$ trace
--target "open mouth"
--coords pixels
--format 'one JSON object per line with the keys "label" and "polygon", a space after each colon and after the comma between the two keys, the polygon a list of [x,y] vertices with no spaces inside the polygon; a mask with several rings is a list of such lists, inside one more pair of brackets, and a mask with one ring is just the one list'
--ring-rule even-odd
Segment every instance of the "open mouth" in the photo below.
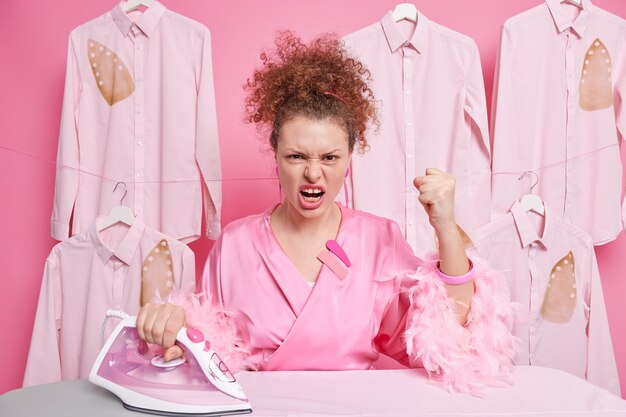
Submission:
{"label": "open mouth", "polygon": [[314,202],[320,199],[325,193],[322,189],[318,188],[304,188],[300,190],[300,194],[303,196],[304,200],[310,202]]}

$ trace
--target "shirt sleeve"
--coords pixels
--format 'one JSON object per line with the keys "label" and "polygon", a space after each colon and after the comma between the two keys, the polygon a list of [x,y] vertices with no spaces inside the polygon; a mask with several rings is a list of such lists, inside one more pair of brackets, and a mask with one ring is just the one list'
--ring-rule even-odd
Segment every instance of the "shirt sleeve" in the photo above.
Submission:
{"label": "shirt sleeve", "polygon": [[620,37],[621,41],[619,56],[620,58],[616,64],[616,68],[613,70],[615,74],[615,94],[614,105],[616,113],[616,124],[620,135],[622,139],[626,138],[626,39],[626,27],[624,27],[622,31],[623,36]]}
{"label": "shirt sleeve", "polygon": [[[615,64],[614,73],[615,81],[614,104],[616,119],[616,124],[618,132],[618,137],[622,140],[626,139],[626,27],[624,27],[622,31],[620,50],[619,56],[620,58]],[[622,219],[625,229],[626,227],[626,198],[622,203]]]}
{"label": "shirt sleeve", "polygon": [[472,47],[466,79],[466,92],[464,110],[471,120],[469,127],[470,131],[469,156],[469,183],[476,206],[477,226],[489,222],[490,202],[490,146],[488,120],[484,82],[479,52],[476,44],[472,42]]}
{"label": "shirt sleeve", "polygon": [[218,137],[216,106],[214,90],[210,32],[206,28],[201,41],[201,56],[197,76],[197,87],[198,91],[197,108],[196,153],[196,160],[204,181],[203,194],[206,218],[207,236],[213,240],[217,238],[221,229],[221,214],[222,194],[220,149]]}
{"label": "shirt sleeve", "polygon": [[221,284],[221,257],[223,238],[223,234],[219,236],[209,254],[204,268],[203,273],[199,287],[200,291],[208,295],[214,305],[223,306],[223,300]]}
{"label": "shirt sleeve", "polygon": [[68,45],[66,72],[58,146],[53,211],[51,221],[51,236],[58,240],[63,240],[69,237],[70,225],[70,219],[78,191],[80,158],[79,159],[78,132],[79,104],[81,89],[81,81],[77,57],[72,34],[70,34]]}
{"label": "shirt sleeve", "polygon": [[511,163],[510,158],[517,154],[511,148],[511,144],[518,143],[515,136],[515,106],[513,94],[511,87],[511,75],[513,71],[511,60],[512,46],[512,35],[505,24],[501,31],[501,38],[496,67],[492,99],[492,114],[491,127],[492,149],[491,204],[492,219],[507,213],[513,201],[522,194],[520,189],[511,186],[511,181],[504,172],[510,171]]}
{"label": "shirt sleeve", "polygon": [[479,161],[478,166],[482,169],[488,168],[489,164],[490,147],[488,123],[486,100],[483,75],[479,52],[475,43],[472,43],[471,53],[466,78],[466,93],[464,111],[469,115],[473,122],[472,129],[472,144],[476,145],[474,151],[479,157]]}
{"label": "shirt sleeve", "polygon": [[40,292],[24,378],[23,387],[61,381],[62,377],[59,341],[59,332],[61,328],[62,292],[59,267],[56,258],[51,255],[46,262]]}
{"label": "shirt sleeve", "polygon": [[619,379],[613,348],[600,277],[596,259],[593,255],[590,264],[591,284],[586,290],[585,299],[587,304],[586,311],[588,316],[587,333],[588,338],[587,345],[587,360],[586,379],[592,383],[608,390],[619,396],[621,395]]}
{"label": "shirt sleeve", "polygon": [[184,291],[189,292],[195,292],[196,286],[196,277],[195,256],[193,251],[187,247],[185,247],[182,259],[182,264],[181,279],[179,288]]}

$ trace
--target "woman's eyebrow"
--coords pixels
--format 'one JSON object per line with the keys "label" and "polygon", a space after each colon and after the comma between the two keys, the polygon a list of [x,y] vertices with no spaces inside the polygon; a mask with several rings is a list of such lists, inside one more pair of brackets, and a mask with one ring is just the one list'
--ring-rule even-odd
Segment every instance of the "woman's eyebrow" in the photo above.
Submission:
{"label": "woman's eyebrow", "polygon": [[[298,150],[291,148],[286,148],[285,147],[284,152],[289,153],[296,153],[306,155],[308,155],[308,153],[304,151]],[[327,155],[335,153],[341,152],[341,148],[339,148],[331,150],[320,153],[320,155]]]}

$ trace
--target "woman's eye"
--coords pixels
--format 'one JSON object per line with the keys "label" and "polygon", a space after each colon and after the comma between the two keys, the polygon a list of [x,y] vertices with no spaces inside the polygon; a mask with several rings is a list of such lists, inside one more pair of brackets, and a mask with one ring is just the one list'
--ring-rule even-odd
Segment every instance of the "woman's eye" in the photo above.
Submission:
{"label": "woman's eye", "polygon": [[302,155],[292,154],[294,155],[289,155],[288,158],[291,159],[297,160],[302,159]]}
{"label": "woman's eye", "polygon": [[327,161],[336,161],[338,157],[334,155],[328,155],[323,158]]}

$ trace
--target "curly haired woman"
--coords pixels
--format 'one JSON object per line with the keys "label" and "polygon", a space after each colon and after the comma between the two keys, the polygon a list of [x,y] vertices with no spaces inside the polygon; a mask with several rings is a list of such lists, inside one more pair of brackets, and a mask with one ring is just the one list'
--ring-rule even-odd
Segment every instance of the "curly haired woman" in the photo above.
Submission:
{"label": "curly haired woman", "polygon": [[366,127],[377,120],[374,95],[368,86],[369,73],[361,63],[349,57],[336,37],[324,36],[306,44],[289,31],[278,36],[275,52],[261,54],[262,65],[246,83],[248,120],[267,130],[285,200],[266,212],[232,222],[225,229],[210,253],[203,276],[204,303],[171,298],[169,303],[147,303],[142,309],[136,323],[143,339],[167,348],[165,356],[169,360],[184,353],[174,343],[176,334],[184,324],[200,328],[231,368],[269,370],[331,370],[370,369],[382,352],[407,366],[422,366],[453,389],[468,391],[508,378],[513,352],[513,339],[510,332],[511,308],[505,288],[487,267],[467,257],[463,238],[456,224],[453,209],[455,181],[452,175],[433,168],[413,181],[439,241],[439,253],[427,262],[415,257],[396,224],[390,220],[349,209],[335,202],[347,175],[353,151],[367,152]]}

